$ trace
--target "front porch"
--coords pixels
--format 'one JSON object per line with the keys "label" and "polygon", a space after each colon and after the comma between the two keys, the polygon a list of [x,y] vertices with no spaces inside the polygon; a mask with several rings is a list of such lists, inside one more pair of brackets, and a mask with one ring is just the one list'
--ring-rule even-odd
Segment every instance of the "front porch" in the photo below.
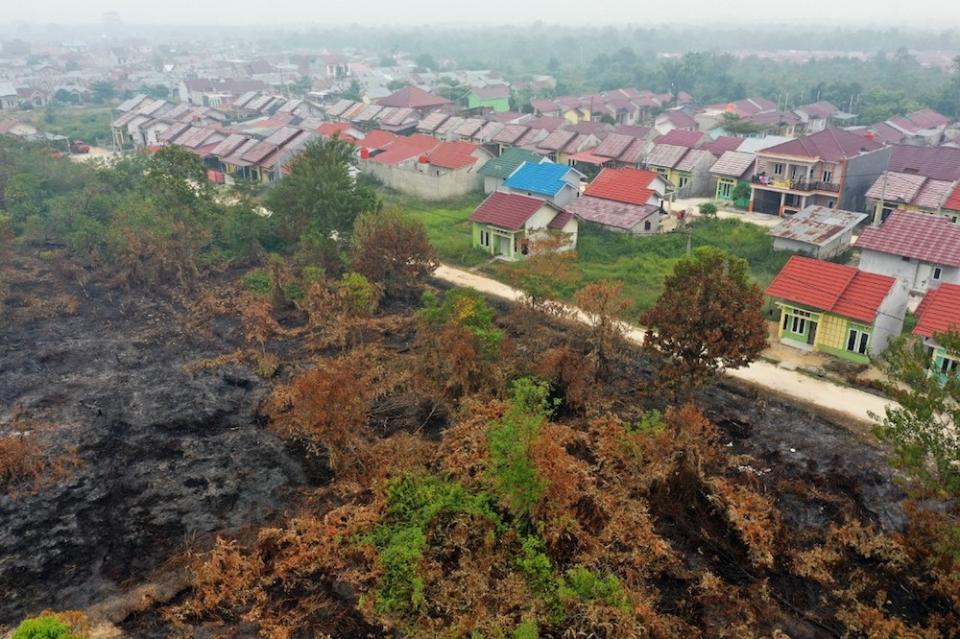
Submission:
{"label": "front porch", "polygon": [[493,257],[511,261],[521,259],[527,255],[528,249],[528,244],[525,231],[521,229],[517,230],[504,229],[493,225],[473,223],[473,246],[487,252]]}

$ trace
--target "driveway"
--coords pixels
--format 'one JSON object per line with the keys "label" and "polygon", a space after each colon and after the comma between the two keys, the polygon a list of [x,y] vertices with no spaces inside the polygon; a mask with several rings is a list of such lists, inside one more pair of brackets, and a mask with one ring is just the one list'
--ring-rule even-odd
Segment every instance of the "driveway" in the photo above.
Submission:
{"label": "driveway", "polygon": [[[794,402],[812,407],[863,425],[874,424],[871,414],[883,415],[886,407],[895,405],[891,401],[857,389],[840,385],[799,372],[782,368],[772,363],[760,360],[745,368],[728,371],[728,376]],[[440,265],[434,274],[438,278],[454,285],[469,288],[510,301],[517,301],[523,297],[522,292],[498,281],[481,275],[445,265]],[[635,344],[643,343],[644,328],[633,325],[625,325],[627,339]],[[589,316],[578,309],[571,307],[577,321],[584,323],[589,322]]]}

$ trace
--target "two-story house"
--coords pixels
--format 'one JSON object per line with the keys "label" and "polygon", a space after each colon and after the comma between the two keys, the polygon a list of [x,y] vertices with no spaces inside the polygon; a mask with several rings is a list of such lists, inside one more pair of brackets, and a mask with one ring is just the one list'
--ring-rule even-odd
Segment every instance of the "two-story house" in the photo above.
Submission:
{"label": "two-story house", "polygon": [[895,277],[905,283],[911,291],[922,293],[943,283],[960,284],[960,227],[945,217],[898,210],[893,212],[881,226],[865,228],[854,245],[861,250],[860,266],[861,270]]}
{"label": "two-story house", "polygon": [[842,129],[828,128],[822,131],[758,151],[757,160],[751,182],[752,190],[749,208],[753,211],[782,216],[786,213],[800,211],[810,204],[855,211],[863,210],[866,191],[885,168],[893,149],[857,134]]}

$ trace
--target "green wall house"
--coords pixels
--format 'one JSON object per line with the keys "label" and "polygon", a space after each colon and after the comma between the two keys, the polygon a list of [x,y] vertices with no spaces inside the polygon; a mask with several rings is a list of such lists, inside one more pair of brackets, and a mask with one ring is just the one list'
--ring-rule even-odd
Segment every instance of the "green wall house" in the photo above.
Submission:
{"label": "green wall house", "polygon": [[521,259],[528,255],[530,241],[551,231],[561,233],[567,238],[567,249],[572,250],[576,247],[578,228],[577,218],[550,202],[539,198],[511,193],[494,192],[469,216],[472,223],[472,245],[496,257],[511,261]]}
{"label": "green wall house", "polygon": [[952,352],[938,342],[938,338],[947,333],[960,333],[960,285],[944,283],[928,292],[916,311],[918,321],[913,331],[914,335],[922,338],[931,359],[931,372],[944,382],[950,374],[957,374],[960,366],[960,353]]}
{"label": "green wall house", "polygon": [[[725,151],[713,165],[709,173],[717,179],[715,199],[722,202],[730,202],[741,208],[748,208],[752,173],[755,165],[755,154],[733,151]],[[745,196],[741,193],[741,197],[737,197],[737,187],[742,185],[746,187]],[[745,191],[741,187],[740,192]]]}
{"label": "green wall house", "polygon": [[774,299],[780,310],[778,335],[782,343],[804,350],[822,352],[858,363],[868,363],[871,356],[879,355],[891,340],[902,332],[909,293],[895,278],[864,272],[849,266],[794,255],[788,262],[767,289],[766,294]]}
{"label": "green wall house", "polygon": [[510,110],[510,106],[509,101],[511,96],[511,92],[509,86],[501,84],[473,88],[467,97],[468,101],[468,108],[472,109],[484,107],[491,108],[497,112],[506,112]]}

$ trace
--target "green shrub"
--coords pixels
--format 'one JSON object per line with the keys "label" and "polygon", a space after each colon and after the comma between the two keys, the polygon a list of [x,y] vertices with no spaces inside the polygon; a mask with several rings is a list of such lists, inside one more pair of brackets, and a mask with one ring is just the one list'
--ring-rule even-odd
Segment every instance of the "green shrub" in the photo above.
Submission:
{"label": "green shrub", "polygon": [[354,272],[349,272],[342,277],[337,288],[339,297],[350,314],[357,316],[370,316],[377,310],[381,295],[380,289],[369,281],[364,275]]}
{"label": "green shrub", "polygon": [[699,206],[699,211],[701,215],[709,217],[717,215],[718,209],[716,205],[710,202],[706,202]]}
{"label": "green shrub", "polygon": [[511,634],[511,639],[538,639],[539,637],[538,627],[535,620],[525,620],[516,627]]}
{"label": "green shrub", "polygon": [[529,378],[522,378],[515,381],[512,388],[513,398],[509,409],[500,421],[492,424],[488,432],[488,439],[491,461],[490,474],[501,501],[507,509],[517,516],[530,515],[544,490],[544,484],[531,457],[531,448],[543,423],[554,407],[549,400],[549,383]]}
{"label": "green shrub", "polygon": [[257,295],[263,296],[267,296],[271,293],[272,287],[271,280],[269,274],[265,271],[259,269],[250,272],[243,278],[243,285],[245,289]]}
{"label": "green shrub", "polygon": [[417,569],[427,544],[427,531],[439,516],[460,514],[485,519],[499,526],[500,520],[486,495],[469,493],[462,485],[430,475],[415,475],[407,474],[392,480],[387,485],[387,509],[383,521],[366,540],[379,548],[379,562],[383,575],[376,593],[376,609],[381,612],[404,614],[419,609],[423,604],[423,583]]}
{"label": "green shrub", "polygon": [[498,356],[503,336],[503,332],[493,327],[495,313],[480,293],[471,289],[454,288],[447,291],[440,300],[430,291],[425,292],[422,297],[423,307],[418,316],[427,326],[436,329],[450,323],[467,328],[476,338],[481,356],[485,361],[492,361]]}
{"label": "green shrub", "polygon": [[75,635],[71,634],[69,626],[56,616],[50,615],[44,615],[39,617],[28,619],[22,622],[13,633],[10,639],[78,639]]}
{"label": "green shrub", "polygon": [[582,567],[575,567],[566,572],[564,584],[560,589],[560,599],[565,600],[575,599],[583,601],[601,602],[607,605],[626,610],[631,610],[629,599],[618,578],[612,574],[602,577],[596,573]]}

